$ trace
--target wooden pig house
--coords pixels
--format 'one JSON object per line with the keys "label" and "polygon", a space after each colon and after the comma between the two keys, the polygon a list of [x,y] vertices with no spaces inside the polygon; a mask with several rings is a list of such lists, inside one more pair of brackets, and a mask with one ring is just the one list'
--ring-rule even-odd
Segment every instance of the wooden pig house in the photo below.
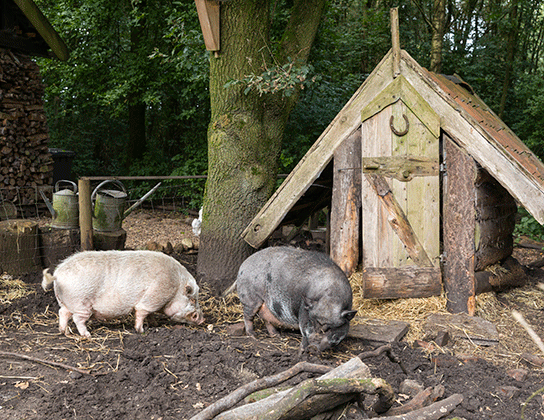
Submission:
{"label": "wooden pig house", "polygon": [[289,211],[333,160],[333,183],[330,213],[330,255],[349,276],[358,266],[362,272],[364,297],[374,298],[425,297],[447,293],[449,311],[474,313],[476,294],[519,282],[524,276],[523,270],[512,257],[514,221],[518,203],[531,213],[540,224],[544,223],[544,165],[461,79],[432,73],[423,68],[405,51],[393,48],[383,59],[244,231],[242,235],[249,244],[257,248],[263,244]]}

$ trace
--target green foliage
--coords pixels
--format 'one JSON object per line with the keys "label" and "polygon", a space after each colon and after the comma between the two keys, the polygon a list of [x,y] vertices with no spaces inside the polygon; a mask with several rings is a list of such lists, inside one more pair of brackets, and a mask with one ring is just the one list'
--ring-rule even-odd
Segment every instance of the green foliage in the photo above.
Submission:
{"label": "green foliage", "polygon": [[297,65],[294,60],[289,58],[287,63],[281,66],[277,65],[265,69],[265,71],[259,75],[252,74],[247,76],[240,80],[231,80],[225,84],[225,88],[240,85],[245,86],[244,93],[247,95],[253,88],[257,91],[259,95],[281,93],[284,97],[289,97],[298,89],[303,89],[316,81],[318,77],[314,76],[310,78],[310,75],[313,71],[313,66],[301,64]]}
{"label": "green foliage", "polygon": [[[76,151],[74,163],[76,175],[166,175],[174,169],[172,158],[195,144],[205,149],[207,124],[209,119],[208,72],[208,54],[204,47],[194,3],[179,1],[162,2],[157,0],[129,2],[117,0],[80,0],[41,0],[37,2],[69,47],[70,57],[66,63],[42,58],[39,62],[46,87],[45,106],[51,133],[51,146]],[[128,105],[145,103],[145,126],[147,141],[144,155],[135,161],[127,161],[128,129]]]}
{"label": "green foliage", "polygon": [[540,225],[523,207],[518,210],[519,220],[516,224],[514,232],[514,236],[518,236],[523,235],[537,241],[544,241],[544,226]]}

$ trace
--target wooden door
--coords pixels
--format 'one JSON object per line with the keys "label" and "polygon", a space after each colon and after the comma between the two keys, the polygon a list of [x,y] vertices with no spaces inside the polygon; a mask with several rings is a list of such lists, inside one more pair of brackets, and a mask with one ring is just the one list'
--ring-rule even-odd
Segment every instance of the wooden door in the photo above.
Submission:
{"label": "wooden door", "polygon": [[363,110],[362,137],[362,254],[364,296],[370,298],[422,297],[441,294],[440,241],[440,181],[439,176],[440,118],[401,75],[384,92]]}

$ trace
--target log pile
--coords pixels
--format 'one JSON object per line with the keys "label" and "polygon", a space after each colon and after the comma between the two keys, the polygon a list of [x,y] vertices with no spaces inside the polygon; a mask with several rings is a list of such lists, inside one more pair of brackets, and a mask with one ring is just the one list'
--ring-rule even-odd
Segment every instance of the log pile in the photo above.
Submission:
{"label": "log pile", "polygon": [[[450,413],[463,401],[463,395],[454,394],[442,400],[445,390],[441,385],[420,391],[412,400],[402,406],[392,407],[396,400],[392,387],[382,379],[371,376],[369,368],[361,360],[385,353],[391,361],[396,362],[396,357],[389,346],[383,346],[370,352],[364,353],[335,368],[303,362],[298,363],[287,370],[272,376],[261,378],[242,386],[230,394],[218,400],[194,416],[190,420],[300,420],[308,419],[317,420],[338,420],[346,417],[347,410],[353,403],[357,405],[355,418],[366,418],[379,416],[385,420],[440,420]],[[323,376],[306,380],[293,387],[281,387],[280,384],[303,372],[319,373]],[[372,402],[367,408],[366,395],[374,395]],[[244,400],[247,404],[239,405]]]}
{"label": "log pile", "polygon": [[21,204],[33,204],[36,200],[35,188],[52,183],[53,160],[48,148],[48,141],[49,137],[46,117],[43,107],[43,100],[44,88],[40,76],[38,67],[27,55],[0,48],[0,158],[1,162],[0,171],[0,190],[2,194],[1,199],[17,202]]}

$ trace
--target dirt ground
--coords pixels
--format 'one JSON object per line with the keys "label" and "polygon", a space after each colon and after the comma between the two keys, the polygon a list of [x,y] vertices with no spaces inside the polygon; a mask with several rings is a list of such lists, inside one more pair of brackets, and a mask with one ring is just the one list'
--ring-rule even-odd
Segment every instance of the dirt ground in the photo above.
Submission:
{"label": "dirt ground", "polygon": [[[67,337],[58,333],[58,305],[52,292],[46,293],[40,288],[41,273],[22,276],[22,283],[1,283],[0,292],[21,288],[21,297],[6,298],[0,293],[0,419],[164,419],[189,419],[206,407],[239,387],[256,379],[286,370],[299,361],[297,357],[300,335],[295,332],[282,332],[281,338],[269,338],[262,325],[258,326],[258,340],[230,334],[229,325],[241,321],[236,295],[226,299],[211,298],[203,291],[201,302],[206,320],[202,326],[192,327],[174,324],[161,315],[150,317],[145,334],[134,333],[131,317],[109,323],[91,320],[88,324],[92,339],[83,339],[74,334]],[[425,387],[444,385],[444,398],[456,393],[463,394],[463,402],[445,418],[484,419],[543,419],[544,367],[528,362],[521,354],[527,352],[538,355],[537,347],[523,330],[512,341],[510,331],[518,328],[511,317],[496,322],[502,342],[492,350],[474,344],[462,354],[454,347],[446,346],[430,352],[414,345],[414,336],[409,334],[393,346],[394,355],[401,360],[407,372],[384,355],[363,360],[373,375],[389,382],[397,396],[396,406],[406,403],[407,396],[398,391],[404,379],[413,379]],[[151,240],[164,244],[169,239],[174,246],[180,236],[191,236],[190,226],[178,217],[139,213],[123,225],[128,232],[127,246],[136,248]],[[493,299],[506,309],[518,309],[544,338],[544,307],[540,300],[524,299],[517,293],[494,294]],[[357,339],[347,338],[335,349],[319,355],[312,353],[306,358],[309,362],[335,366],[376,347]],[[523,288],[523,293],[537,293],[536,284],[544,280],[542,268],[530,268],[529,284]],[[193,250],[173,254],[194,274],[197,253]],[[526,266],[543,256],[541,252],[516,249],[516,257]],[[354,419],[369,418],[354,404],[343,418]],[[511,368],[528,376],[515,378]],[[311,375],[304,374],[289,383],[297,382]]]}

